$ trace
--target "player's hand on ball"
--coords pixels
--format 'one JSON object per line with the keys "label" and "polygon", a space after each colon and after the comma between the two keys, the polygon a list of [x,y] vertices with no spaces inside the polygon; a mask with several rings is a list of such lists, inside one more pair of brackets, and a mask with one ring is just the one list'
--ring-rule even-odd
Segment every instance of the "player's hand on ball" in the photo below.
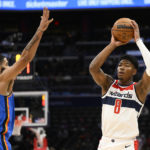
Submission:
{"label": "player's hand on ball", "polygon": [[49,24],[53,22],[53,18],[49,20],[50,12],[48,9],[49,8],[44,8],[43,11],[43,15],[41,17],[41,21],[39,26],[38,29],[39,30],[43,32],[48,28]]}
{"label": "player's hand on ball", "polygon": [[125,43],[120,41],[116,40],[112,34],[111,40],[111,44],[112,44],[116,47],[127,44],[128,42]]}
{"label": "player's hand on ball", "polygon": [[140,33],[138,24],[133,20],[131,20],[131,24],[134,30],[134,37],[135,43],[139,38],[140,40]]}

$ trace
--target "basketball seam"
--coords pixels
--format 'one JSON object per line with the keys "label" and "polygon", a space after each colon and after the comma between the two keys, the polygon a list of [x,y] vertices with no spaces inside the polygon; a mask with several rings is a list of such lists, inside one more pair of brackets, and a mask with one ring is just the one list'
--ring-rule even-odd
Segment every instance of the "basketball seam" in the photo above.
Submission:
{"label": "basketball seam", "polygon": [[114,29],[111,30],[113,31],[117,31],[128,32],[134,32],[132,31],[127,31],[126,29],[126,31]]}

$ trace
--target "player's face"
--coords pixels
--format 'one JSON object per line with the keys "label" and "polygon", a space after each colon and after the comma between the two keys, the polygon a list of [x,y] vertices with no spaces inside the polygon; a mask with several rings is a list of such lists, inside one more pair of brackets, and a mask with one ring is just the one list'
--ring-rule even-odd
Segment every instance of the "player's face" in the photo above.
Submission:
{"label": "player's face", "polygon": [[8,66],[8,62],[7,58],[4,58],[2,63],[0,67],[0,71],[1,70],[0,72],[2,72],[7,68],[10,66]]}
{"label": "player's face", "polygon": [[5,69],[9,67],[8,65],[8,61],[7,58],[4,58],[0,66],[0,73],[2,73]]}
{"label": "player's face", "polygon": [[124,59],[120,61],[118,66],[117,71],[118,79],[128,81],[129,79],[130,81],[132,77],[136,74],[136,70],[133,64],[129,61],[125,59]]}
{"label": "player's face", "polygon": [[3,62],[2,63],[2,67],[7,67],[8,66],[8,62],[7,58],[4,58]]}

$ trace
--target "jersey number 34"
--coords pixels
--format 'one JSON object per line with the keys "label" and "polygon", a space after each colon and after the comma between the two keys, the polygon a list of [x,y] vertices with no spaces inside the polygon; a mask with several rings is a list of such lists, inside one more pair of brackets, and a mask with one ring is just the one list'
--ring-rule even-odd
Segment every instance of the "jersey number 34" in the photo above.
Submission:
{"label": "jersey number 34", "polygon": [[115,100],[114,113],[119,114],[120,112],[121,107],[122,103],[122,100],[121,99],[117,99]]}

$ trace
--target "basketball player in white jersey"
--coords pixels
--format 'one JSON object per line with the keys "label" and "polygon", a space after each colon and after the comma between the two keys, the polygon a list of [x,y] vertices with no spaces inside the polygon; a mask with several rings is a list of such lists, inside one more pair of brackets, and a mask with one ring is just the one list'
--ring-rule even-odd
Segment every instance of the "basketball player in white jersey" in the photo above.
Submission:
{"label": "basketball player in white jersey", "polygon": [[119,41],[116,41],[112,34],[111,42],[93,59],[89,67],[90,72],[92,76],[95,81],[102,89],[102,137],[98,146],[98,150],[139,150],[136,141],[135,143],[136,138],[139,134],[138,123],[138,118],[145,101],[147,95],[150,91],[150,53],[140,38],[139,28],[137,23],[132,19],[131,24],[134,30],[134,36],[135,42],[141,52],[143,58],[146,66],[146,69],[141,79],[136,83],[133,82],[133,77],[137,72],[138,65],[137,61],[134,56],[126,55],[121,58],[118,66],[117,71],[118,80],[115,80],[110,76],[104,73],[101,68],[107,58],[117,47],[126,44]]}

